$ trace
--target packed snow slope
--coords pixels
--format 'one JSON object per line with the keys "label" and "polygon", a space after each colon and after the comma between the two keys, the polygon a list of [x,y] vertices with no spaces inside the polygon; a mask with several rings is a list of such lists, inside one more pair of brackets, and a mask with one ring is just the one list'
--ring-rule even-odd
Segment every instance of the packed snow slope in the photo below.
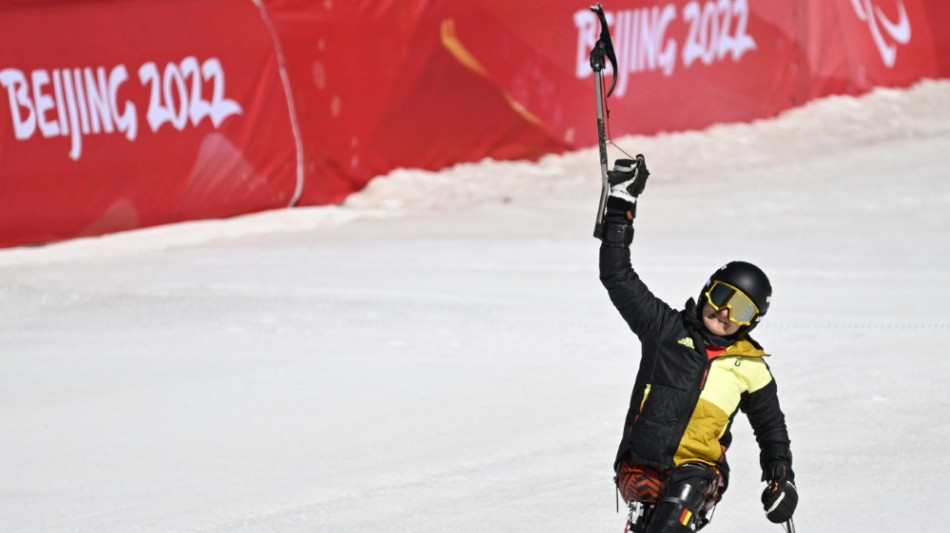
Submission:
{"label": "packed snow slope", "polygon": [[[340,207],[279,211],[224,221],[189,223],[0,254],[0,530],[7,532],[529,532],[622,532],[624,517],[615,514],[611,467],[638,362],[638,343],[611,305],[597,278],[597,241],[591,237],[601,177],[595,148],[529,163],[484,161],[435,173],[401,170],[379,179]],[[801,533],[939,531],[945,527],[946,456],[950,453],[950,355],[950,81],[927,81],[908,90],[881,90],[861,98],[833,97],[755,124],[718,126],[703,132],[618,139],[620,148],[645,154],[653,174],[639,204],[633,263],[654,292],[675,307],[697,295],[707,275],[730,259],[753,261],[770,273],[774,287],[773,306],[756,336],[769,352],[792,437],[801,501],[795,519]],[[762,516],[756,445],[743,415],[738,416],[731,451],[732,483],[707,532],[781,531]]]}

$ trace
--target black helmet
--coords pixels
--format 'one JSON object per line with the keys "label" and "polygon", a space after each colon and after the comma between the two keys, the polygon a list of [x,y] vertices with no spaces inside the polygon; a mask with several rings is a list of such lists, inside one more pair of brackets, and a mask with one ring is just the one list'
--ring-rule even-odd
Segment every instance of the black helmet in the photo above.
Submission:
{"label": "black helmet", "polygon": [[742,326],[736,335],[741,335],[746,333],[755,327],[767,313],[770,303],[772,288],[768,278],[762,270],[753,264],[741,261],[732,261],[714,272],[707,282],[701,294],[699,302],[700,308],[709,301],[706,296],[716,282],[720,282],[739,290],[749,298],[755,306],[758,312],[750,318],[750,324]]}

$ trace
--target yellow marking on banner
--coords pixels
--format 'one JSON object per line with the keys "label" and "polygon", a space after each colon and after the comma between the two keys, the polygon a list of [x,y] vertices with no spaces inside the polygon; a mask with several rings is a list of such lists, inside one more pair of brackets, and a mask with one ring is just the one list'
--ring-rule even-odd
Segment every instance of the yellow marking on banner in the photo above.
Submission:
{"label": "yellow marking on banner", "polygon": [[[454,19],[444,19],[441,24],[440,33],[441,43],[460,64],[484,78],[491,80],[486,69],[481,64],[465,47],[460,41],[456,33]],[[539,127],[544,127],[544,124],[521,104],[515,100],[507,90],[499,87],[502,95],[513,110],[529,122]]]}

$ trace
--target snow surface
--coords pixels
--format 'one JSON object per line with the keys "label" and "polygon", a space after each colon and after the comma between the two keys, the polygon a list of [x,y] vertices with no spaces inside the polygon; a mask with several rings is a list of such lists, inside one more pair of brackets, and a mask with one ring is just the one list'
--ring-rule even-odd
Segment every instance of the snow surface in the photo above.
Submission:
{"label": "snow surface", "polygon": [[[435,172],[400,170],[376,181],[341,207],[286,210],[221,221],[189,223],[43,247],[0,251],[0,529],[4,532],[622,532],[624,516],[615,514],[611,467],[638,361],[638,346],[597,281],[597,241],[591,237],[600,178],[595,148],[530,162],[481,162]],[[771,275],[775,291],[772,309],[756,335],[769,351],[790,427],[801,498],[796,524],[801,533],[942,531],[950,445],[950,311],[950,81],[926,81],[908,90],[880,90],[862,98],[832,97],[764,122],[713,127],[708,131],[617,140],[629,153],[644,152],[653,174],[640,205],[633,261],[654,292],[676,306],[697,293],[708,274],[731,258],[757,262]],[[743,415],[738,416],[730,455],[733,482],[708,531],[781,531],[762,516],[756,446]]]}

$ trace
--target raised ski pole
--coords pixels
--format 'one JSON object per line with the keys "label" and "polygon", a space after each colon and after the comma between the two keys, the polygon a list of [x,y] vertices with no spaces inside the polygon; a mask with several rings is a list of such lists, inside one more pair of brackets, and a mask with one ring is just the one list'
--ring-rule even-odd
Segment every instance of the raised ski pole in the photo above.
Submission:
{"label": "raised ski pole", "polygon": [[795,533],[795,527],[792,518],[788,518],[790,519],[782,525],[786,533]]}
{"label": "raised ski pole", "polygon": [[[606,118],[609,112],[606,108],[606,98],[612,94],[617,81],[617,62],[605,14],[599,2],[590,8],[599,18],[601,29],[601,33],[590,54],[590,64],[594,73],[595,93],[597,104],[597,121],[599,144],[599,151],[602,180],[602,188],[595,226],[594,235],[598,239],[602,237],[603,219],[609,188],[607,173],[608,169]],[[611,62],[614,72],[610,88],[604,97],[602,74],[606,67],[606,59]]]}

